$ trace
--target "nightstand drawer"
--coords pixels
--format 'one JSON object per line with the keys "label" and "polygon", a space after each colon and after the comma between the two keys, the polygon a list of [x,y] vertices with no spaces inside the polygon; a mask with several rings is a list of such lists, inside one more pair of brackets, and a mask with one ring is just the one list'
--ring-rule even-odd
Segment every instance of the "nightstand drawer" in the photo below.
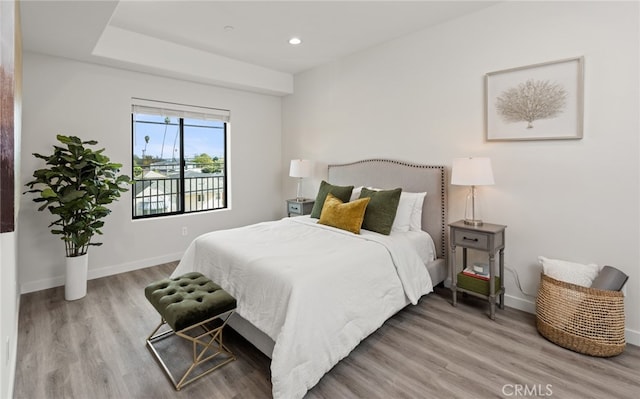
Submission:
{"label": "nightstand drawer", "polygon": [[470,231],[455,229],[454,234],[453,240],[455,245],[459,245],[461,246],[483,250],[490,250],[489,245],[489,240],[488,235],[480,233]]}
{"label": "nightstand drawer", "polygon": [[302,201],[298,201],[295,199],[286,199],[287,205],[287,212],[288,216],[296,215],[297,216],[307,215],[311,213],[315,201],[311,199],[303,199]]}
{"label": "nightstand drawer", "polygon": [[302,214],[302,203],[290,202],[288,204],[288,212],[292,214]]}

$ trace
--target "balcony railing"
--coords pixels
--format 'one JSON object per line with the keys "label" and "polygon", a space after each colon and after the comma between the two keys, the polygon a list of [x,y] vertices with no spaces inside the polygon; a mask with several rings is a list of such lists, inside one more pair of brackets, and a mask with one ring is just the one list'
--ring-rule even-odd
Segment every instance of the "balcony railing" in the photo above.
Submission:
{"label": "balcony railing", "polygon": [[224,186],[225,177],[221,175],[206,175],[201,177],[184,177],[184,207],[181,206],[180,183],[180,178],[146,178],[134,180],[134,217],[155,214],[175,213],[180,211],[189,212],[226,208]]}

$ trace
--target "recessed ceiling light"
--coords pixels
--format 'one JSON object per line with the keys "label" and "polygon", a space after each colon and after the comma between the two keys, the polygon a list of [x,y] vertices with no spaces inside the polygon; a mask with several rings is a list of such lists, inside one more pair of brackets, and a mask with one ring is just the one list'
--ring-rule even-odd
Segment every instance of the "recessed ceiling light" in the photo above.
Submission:
{"label": "recessed ceiling light", "polygon": [[289,39],[289,44],[294,45],[298,45],[302,43],[302,41],[301,39],[297,37],[292,37],[294,38]]}
{"label": "recessed ceiling light", "polygon": [[234,30],[234,26],[229,25],[227,25],[222,28],[226,31],[232,31]]}

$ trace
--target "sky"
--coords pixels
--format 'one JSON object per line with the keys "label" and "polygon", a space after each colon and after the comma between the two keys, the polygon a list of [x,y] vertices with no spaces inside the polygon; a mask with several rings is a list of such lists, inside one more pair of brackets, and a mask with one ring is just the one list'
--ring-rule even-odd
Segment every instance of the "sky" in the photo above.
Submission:
{"label": "sky", "polygon": [[[169,124],[164,123],[164,117],[156,115],[144,115],[136,114],[134,122],[134,154],[142,157],[145,146],[145,136],[149,136],[149,141],[146,145],[145,155],[166,159],[172,159],[172,153],[175,153],[175,159],[179,159],[180,143],[177,134],[179,129],[177,117],[172,117]],[[185,157],[189,159],[204,152],[212,157],[224,158],[224,123],[219,121],[200,121],[185,119],[184,149]],[[189,126],[197,124],[204,127]]]}

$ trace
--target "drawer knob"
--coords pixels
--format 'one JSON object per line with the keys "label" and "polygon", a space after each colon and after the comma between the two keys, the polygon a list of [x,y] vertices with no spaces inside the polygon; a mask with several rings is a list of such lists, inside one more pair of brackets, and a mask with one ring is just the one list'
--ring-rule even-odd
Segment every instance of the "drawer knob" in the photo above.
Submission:
{"label": "drawer knob", "polygon": [[465,241],[478,242],[478,238],[471,238],[464,236],[463,235],[463,240]]}

